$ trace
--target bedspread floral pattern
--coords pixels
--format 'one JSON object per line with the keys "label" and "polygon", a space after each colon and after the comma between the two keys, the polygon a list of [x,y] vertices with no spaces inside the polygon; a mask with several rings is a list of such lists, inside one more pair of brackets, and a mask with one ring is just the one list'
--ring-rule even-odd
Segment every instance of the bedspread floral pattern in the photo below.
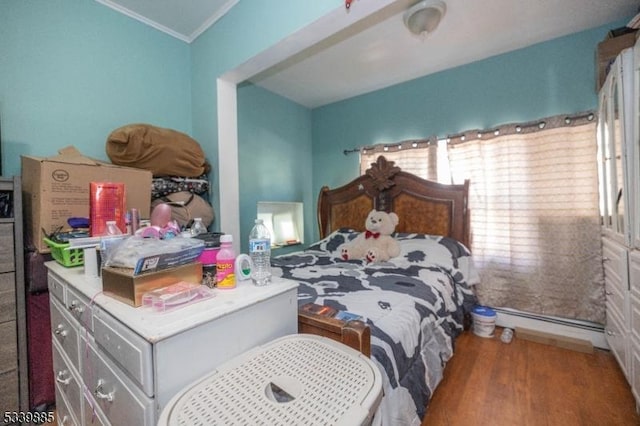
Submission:
{"label": "bedspread floral pattern", "polygon": [[466,247],[454,240],[444,237],[415,234],[394,234],[401,246],[401,255],[386,262],[370,264],[363,260],[342,261],[338,247],[358,234],[354,231],[341,229],[303,251],[277,257],[272,260],[273,275],[299,281],[298,305],[313,302],[360,315],[371,328],[372,358],[386,372],[384,376],[383,424],[419,424],[432,393],[441,379],[444,366],[453,353],[454,338],[462,331],[464,314],[470,312],[475,303],[474,286],[480,281]]}

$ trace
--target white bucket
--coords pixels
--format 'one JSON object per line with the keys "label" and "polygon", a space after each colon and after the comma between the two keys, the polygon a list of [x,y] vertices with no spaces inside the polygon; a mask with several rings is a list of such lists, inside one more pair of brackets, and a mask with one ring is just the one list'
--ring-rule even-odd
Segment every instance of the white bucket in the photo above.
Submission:
{"label": "white bucket", "polygon": [[490,338],[494,336],[497,313],[490,308],[482,306],[476,306],[471,313],[473,320],[473,331],[477,336]]}

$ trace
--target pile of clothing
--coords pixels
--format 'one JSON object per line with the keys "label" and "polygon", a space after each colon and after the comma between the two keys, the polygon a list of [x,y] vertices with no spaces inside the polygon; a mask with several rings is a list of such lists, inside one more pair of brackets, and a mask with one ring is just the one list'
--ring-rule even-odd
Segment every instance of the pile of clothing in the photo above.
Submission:
{"label": "pile of clothing", "polygon": [[208,174],[211,168],[199,143],[189,136],[176,130],[163,128],[148,124],[130,124],[113,130],[107,138],[106,152],[113,164],[150,170],[153,175],[151,194],[152,200],[152,210],[157,204],[166,203],[171,206],[173,219],[183,228],[188,228],[196,217],[201,217],[203,223],[207,228],[212,223],[215,217],[213,208],[208,200],[209,190]]}

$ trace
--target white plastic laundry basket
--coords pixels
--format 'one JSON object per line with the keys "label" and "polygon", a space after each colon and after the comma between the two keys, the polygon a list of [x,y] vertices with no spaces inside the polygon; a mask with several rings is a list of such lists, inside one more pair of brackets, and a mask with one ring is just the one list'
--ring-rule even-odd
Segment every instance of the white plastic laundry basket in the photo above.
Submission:
{"label": "white plastic laundry basket", "polygon": [[477,306],[472,311],[473,327],[474,334],[481,337],[493,337],[494,335],[497,314],[493,309],[483,306]]}
{"label": "white plastic laundry basket", "polygon": [[277,339],[265,345],[255,348],[224,364],[207,377],[187,387],[170,401],[161,414],[158,425],[284,425],[365,425],[370,423],[382,397],[382,378],[379,370],[369,358],[346,346],[323,337],[304,334],[296,334]]}

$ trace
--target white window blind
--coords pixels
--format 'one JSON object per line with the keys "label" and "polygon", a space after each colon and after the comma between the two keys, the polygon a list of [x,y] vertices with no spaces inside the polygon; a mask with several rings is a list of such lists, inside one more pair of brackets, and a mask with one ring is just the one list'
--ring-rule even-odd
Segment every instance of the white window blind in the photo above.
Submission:
{"label": "white window blind", "polygon": [[472,251],[482,279],[477,293],[482,304],[497,307],[507,307],[529,312],[603,322],[604,314],[599,212],[595,122],[573,127],[557,127],[524,134],[511,134],[486,140],[478,139],[449,147],[450,165],[454,183],[461,183],[466,177],[471,181],[470,198],[472,241]]}
{"label": "white window blind", "polygon": [[444,143],[427,145],[423,148],[413,148],[404,143],[399,146],[375,147],[361,153],[361,175],[380,154],[404,170],[430,180],[459,184],[470,178],[471,249],[482,280],[477,291],[480,303],[490,306],[510,308],[533,313],[604,323],[603,278],[601,256],[596,130],[592,114],[571,118],[557,116],[528,126],[512,125],[481,134],[475,130],[462,134],[448,146]]}

